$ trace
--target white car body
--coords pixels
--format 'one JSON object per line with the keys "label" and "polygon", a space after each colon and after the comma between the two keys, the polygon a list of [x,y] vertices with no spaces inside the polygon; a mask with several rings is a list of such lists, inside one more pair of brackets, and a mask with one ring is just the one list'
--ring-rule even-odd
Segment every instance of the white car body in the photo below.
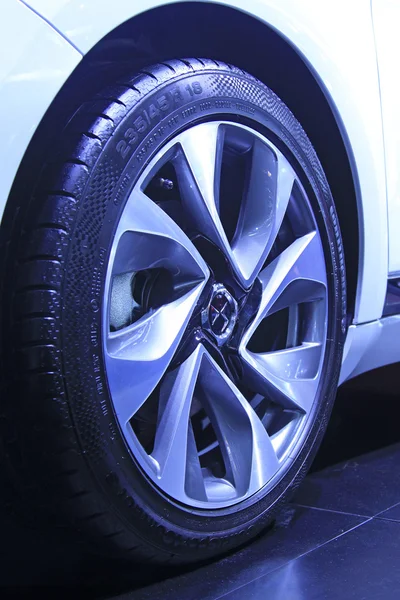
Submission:
{"label": "white car body", "polygon": [[[400,3],[396,0],[329,0],[322,2],[314,0],[220,0],[223,4],[252,16],[274,30],[292,46],[312,71],[333,110],[348,152],[356,191],[359,226],[359,261],[357,290],[353,319],[348,331],[341,377],[341,382],[364,371],[400,360],[400,314],[382,318],[386,295],[388,279],[400,277],[400,237],[398,233],[400,222],[400,118],[398,109],[399,85],[396,74],[400,52],[397,28],[400,17]],[[121,24],[150,9],[172,3],[166,0],[72,0],[4,0],[0,25],[1,54],[0,69],[0,104],[2,119],[2,143],[0,147],[0,163],[3,167],[0,182],[0,218],[19,166],[34,132],[58,92],[85,55],[106,35]]]}

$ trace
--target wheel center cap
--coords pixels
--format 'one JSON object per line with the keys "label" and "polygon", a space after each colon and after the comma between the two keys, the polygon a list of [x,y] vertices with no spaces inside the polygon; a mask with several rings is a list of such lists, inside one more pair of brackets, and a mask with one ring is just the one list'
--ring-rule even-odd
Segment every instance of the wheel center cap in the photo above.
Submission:
{"label": "wheel center cap", "polygon": [[222,284],[214,284],[207,307],[202,312],[202,320],[203,328],[213,335],[219,345],[221,345],[231,336],[237,320],[238,312],[237,302]]}

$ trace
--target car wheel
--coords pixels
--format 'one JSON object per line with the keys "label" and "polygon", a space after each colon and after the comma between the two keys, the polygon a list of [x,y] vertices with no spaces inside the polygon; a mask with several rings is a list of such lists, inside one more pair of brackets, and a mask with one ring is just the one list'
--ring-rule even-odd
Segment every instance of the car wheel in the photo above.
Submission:
{"label": "car wheel", "polygon": [[76,530],[102,552],[130,559],[183,563],[215,556],[249,540],[273,521],[277,509],[291,495],[309,467],[324,432],[335,395],[341,362],[346,322],[346,290],[342,242],[335,207],[321,165],[305,133],[290,111],[268,87],[241,70],[213,60],[171,60],[116,84],[81,107],[61,135],[34,193],[15,208],[14,228],[6,262],[7,285],[2,312],[5,391],[1,424],[6,445],[6,459],[23,497],[24,508]]}

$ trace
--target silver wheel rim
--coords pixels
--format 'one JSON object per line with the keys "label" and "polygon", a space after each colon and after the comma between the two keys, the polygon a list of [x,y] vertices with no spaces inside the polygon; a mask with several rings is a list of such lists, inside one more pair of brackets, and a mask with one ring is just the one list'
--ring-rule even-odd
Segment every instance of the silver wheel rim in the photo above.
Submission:
{"label": "silver wheel rim", "polygon": [[[142,174],[129,197],[118,224],[111,249],[107,271],[103,312],[103,347],[110,394],[119,425],[133,457],[147,477],[166,495],[185,506],[207,509],[224,508],[236,504],[263,489],[265,493],[274,486],[291,465],[312,422],[325,351],[328,312],[326,267],[321,239],[307,195],[289,161],[267,138],[245,126],[223,121],[198,124],[178,135],[160,150]],[[232,198],[239,197],[232,226],[226,191],[232,189]],[[170,180],[160,176],[168,169],[175,176]],[[224,266],[222,280],[214,259]],[[239,171],[244,178],[238,193]]]}

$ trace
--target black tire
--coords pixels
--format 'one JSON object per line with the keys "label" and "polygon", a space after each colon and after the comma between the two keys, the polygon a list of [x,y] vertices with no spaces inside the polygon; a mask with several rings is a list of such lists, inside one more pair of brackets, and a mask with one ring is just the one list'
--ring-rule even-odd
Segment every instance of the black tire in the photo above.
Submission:
{"label": "black tire", "polygon": [[[2,277],[5,282],[2,303],[2,343],[4,392],[1,401],[1,423],[7,466],[20,493],[22,509],[40,515],[45,522],[67,526],[105,554],[131,560],[184,563],[211,557],[246,542],[272,522],[280,505],[288,500],[308,470],[326,428],[337,387],[345,333],[346,291],[342,242],[334,204],[325,175],[308,138],[288,108],[266,86],[243,71],[220,62],[194,59],[174,60],[153,67],[108,89],[81,107],[60,136],[57,152],[50,158],[35,194],[11,208],[16,216]],[[229,511],[191,514],[155,491],[132,460],[119,430],[108,394],[99,340],[101,292],[105,276],[105,266],[114,228],[130,189],[144,166],[165,141],[193,122],[223,114],[224,118],[246,123],[270,136],[293,162],[311,199],[324,244],[329,280],[329,316],[326,355],[314,421],[302,448],[290,469],[267,496],[261,492]]]}

